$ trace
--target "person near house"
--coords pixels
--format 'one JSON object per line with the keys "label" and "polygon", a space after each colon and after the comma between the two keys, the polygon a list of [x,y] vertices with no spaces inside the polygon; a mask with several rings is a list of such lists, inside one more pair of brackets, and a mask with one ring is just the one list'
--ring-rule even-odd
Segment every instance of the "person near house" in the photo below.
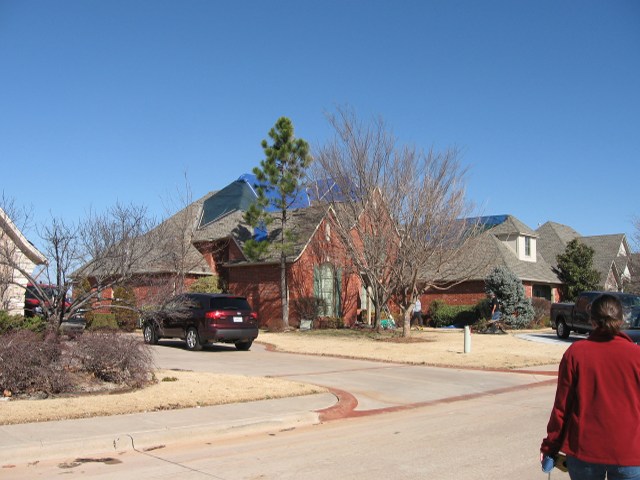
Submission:
{"label": "person near house", "polygon": [[560,363],[555,399],[547,428],[547,437],[542,441],[540,458],[543,462],[545,456],[554,457],[561,451],[567,455],[566,463],[571,480],[597,480],[640,479],[640,374],[640,349],[627,335],[619,331],[623,321],[623,312],[621,302],[613,295],[603,294],[592,302],[590,317],[595,329],[586,340],[574,343],[566,351]]}
{"label": "person near house", "polygon": [[418,297],[415,302],[412,315],[411,322],[411,323],[415,324],[418,328],[422,328],[424,326],[423,323],[422,308],[420,298]]}
{"label": "person near house", "polygon": [[490,295],[491,318],[492,321],[495,321],[500,320],[501,316],[498,299],[497,299],[496,295],[492,292]]}

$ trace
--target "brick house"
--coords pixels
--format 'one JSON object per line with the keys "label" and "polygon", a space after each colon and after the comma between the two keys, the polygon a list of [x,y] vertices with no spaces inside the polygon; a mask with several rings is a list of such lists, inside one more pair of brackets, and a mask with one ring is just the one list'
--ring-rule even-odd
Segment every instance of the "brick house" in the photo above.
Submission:
{"label": "brick house", "polygon": [[[505,266],[515,273],[522,281],[527,297],[534,298],[538,297],[554,302],[561,301],[562,283],[555,272],[557,265],[556,257],[565,250],[567,243],[576,238],[594,249],[594,268],[601,273],[600,289],[610,291],[620,291],[631,279],[631,253],[624,234],[601,235],[584,237],[568,226],[552,222],[547,222],[534,231],[512,215],[485,216],[478,219],[483,231],[476,238],[477,248],[473,249],[473,257],[460,262],[461,267],[457,278],[465,278],[468,264],[483,265],[474,271],[474,275],[467,275],[465,280],[445,291],[432,291],[422,295],[421,300],[423,305],[429,305],[434,299],[440,299],[449,304],[471,305],[486,297],[484,289],[484,278],[494,268],[500,265]],[[452,284],[456,282],[452,276]]]}
{"label": "brick house", "polygon": [[[334,214],[333,209],[324,206],[310,206],[289,211],[288,228],[294,232],[294,241],[288,254],[286,275],[289,303],[289,324],[296,327],[308,314],[304,307],[304,301],[313,297],[323,299],[324,307],[319,314],[321,318],[341,318],[347,324],[354,324],[361,302],[361,282],[345,253],[338,237],[332,229]],[[213,273],[219,276],[226,290],[246,296],[259,315],[261,326],[275,325],[282,317],[282,308],[280,292],[280,264],[279,253],[274,251],[258,262],[249,261],[243,252],[243,244],[253,236],[253,230],[243,222],[243,210],[239,208],[221,214],[216,220],[202,222],[195,232],[193,244],[200,251]],[[272,241],[281,234],[278,228],[268,233]],[[212,203],[218,200],[213,196]]]}
{"label": "brick house", "polygon": [[[166,220],[149,234],[164,240],[158,244],[157,252],[139,265],[131,282],[138,304],[157,303],[158,300],[182,291],[199,278],[212,275],[218,276],[222,290],[246,296],[258,314],[261,326],[277,325],[282,317],[280,290],[280,254],[272,251],[266,258],[252,262],[243,253],[244,243],[256,233],[243,220],[243,213],[256,198],[251,176],[244,175],[219,191],[211,192]],[[286,274],[289,303],[289,324],[295,326],[310,313],[304,307],[306,299],[313,297],[322,299],[324,303],[319,316],[326,320],[339,318],[348,324],[354,323],[361,303],[361,284],[331,227],[334,211],[328,206],[311,206],[311,201],[302,194],[296,209],[290,210],[287,228],[294,232],[294,240],[288,253]],[[102,296],[103,302],[108,305],[113,297],[112,289],[106,289]],[[268,234],[271,240],[278,238],[280,230],[276,227]]]}
{"label": "brick house", "polygon": [[437,299],[453,305],[471,305],[486,297],[484,279],[496,266],[505,266],[521,278],[527,297],[541,297],[551,301],[558,301],[561,283],[551,266],[541,254],[539,234],[511,215],[498,215],[471,219],[480,225],[480,231],[474,240],[474,247],[469,250],[467,257],[458,262],[457,270],[448,274],[451,286],[445,290],[429,290],[421,296],[422,306],[427,306]]}

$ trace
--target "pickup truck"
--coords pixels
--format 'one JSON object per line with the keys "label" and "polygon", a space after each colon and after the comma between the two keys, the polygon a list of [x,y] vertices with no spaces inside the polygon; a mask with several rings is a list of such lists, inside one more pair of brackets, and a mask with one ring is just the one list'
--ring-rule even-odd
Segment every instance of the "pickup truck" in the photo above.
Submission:
{"label": "pickup truck", "polygon": [[593,300],[600,295],[604,293],[610,294],[619,298],[623,306],[623,316],[624,320],[623,329],[636,329],[640,327],[640,296],[621,292],[607,292],[591,291],[581,293],[577,298],[575,303],[553,303],[551,306],[550,318],[551,316],[551,327],[555,330],[558,337],[564,339],[568,338],[571,331],[578,333],[588,333],[592,331],[593,327],[590,321],[590,307]]}

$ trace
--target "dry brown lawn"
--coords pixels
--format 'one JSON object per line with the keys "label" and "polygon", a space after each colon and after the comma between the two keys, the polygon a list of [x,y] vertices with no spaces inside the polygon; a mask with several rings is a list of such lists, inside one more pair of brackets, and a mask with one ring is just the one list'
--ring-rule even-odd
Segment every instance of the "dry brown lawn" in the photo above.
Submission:
{"label": "dry brown lawn", "polygon": [[[388,336],[380,339],[373,339],[363,335],[336,336],[323,332],[260,333],[259,341],[274,346],[280,351],[319,355],[331,355],[391,362],[476,368],[512,369],[558,363],[567,346],[525,341],[510,333],[506,335],[471,335],[471,351],[464,354],[464,336],[461,330],[438,330],[428,329],[420,332],[414,331],[410,342]],[[282,379],[225,375],[179,371],[160,371],[155,373],[159,382],[146,388],[132,392],[107,395],[86,395],[68,398],[52,398],[41,400],[11,400],[0,402],[0,425],[130,413],[233,403],[311,394],[325,391],[318,387]]]}
{"label": "dry brown lawn", "polygon": [[471,333],[470,352],[464,354],[464,334],[462,330],[454,329],[426,329],[421,331],[411,330],[411,342],[403,342],[399,338],[390,336],[374,339],[364,336],[336,336],[320,331],[313,332],[261,333],[258,341],[274,345],[279,351],[320,355],[326,355],[414,364],[494,369],[513,369],[558,363],[569,344],[553,344],[529,341],[516,337],[522,333],[552,333],[551,329],[524,332],[520,331],[494,335]]}

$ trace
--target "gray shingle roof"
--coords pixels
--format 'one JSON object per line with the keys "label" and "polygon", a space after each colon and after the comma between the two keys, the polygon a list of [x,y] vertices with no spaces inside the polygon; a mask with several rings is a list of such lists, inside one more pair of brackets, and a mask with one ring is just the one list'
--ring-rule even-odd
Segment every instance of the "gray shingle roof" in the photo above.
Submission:
{"label": "gray shingle roof", "polygon": [[[441,276],[438,280],[450,281],[471,280],[483,280],[496,266],[505,266],[514,272],[521,280],[546,284],[557,284],[561,283],[551,267],[538,251],[535,262],[520,260],[515,252],[498,237],[521,235],[530,236],[534,238],[538,236],[535,232],[516,218],[510,215],[505,215],[502,222],[480,233],[470,245],[468,250],[462,254],[460,258],[455,261],[455,265],[447,265],[441,269]],[[423,275],[429,275],[433,278],[433,273],[423,272]]]}
{"label": "gray shingle roof", "polygon": [[625,236],[624,234],[613,234],[609,235],[604,235],[581,237],[580,241],[594,250],[593,263],[593,267],[601,273],[600,284],[603,286],[607,276],[613,265],[615,265],[616,271],[620,273],[624,272],[627,266],[628,258],[624,255],[619,255],[621,246],[623,243]]}
{"label": "gray shingle roof", "polygon": [[595,236],[582,236],[569,226],[553,222],[547,222],[537,229],[540,239],[539,248],[543,256],[553,267],[557,269],[557,256],[564,253],[567,244],[572,240],[578,238],[580,242],[594,249],[593,266],[600,274],[600,287],[603,288],[614,264],[616,273],[624,272],[628,262],[628,257],[619,254],[621,248],[626,242],[624,234],[599,235]]}
{"label": "gray shingle roof", "polygon": [[[243,217],[244,213],[239,210],[235,210],[214,222],[196,231],[194,242],[212,242],[228,238],[233,238],[242,250],[244,243],[253,236],[253,228],[244,221]],[[294,235],[291,251],[288,257],[292,260],[296,259],[303,251],[309,240],[327,212],[327,206],[323,205],[297,209],[288,211],[287,227]],[[268,240],[277,241],[281,236],[280,216],[277,212],[272,214],[273,220],[268,230]],[[262,261],[269,262],[279,260],[279,253],[272,250]]]}
{"label": "gray shingle roof", "polygon": [[580,234],[570,227],[562,224],[548,221],[536,230],[539,236],[538,250],[549,264],[556,269],[557,265],[557,256],[563,253],[568,243],[572,240],[580,236]]}

